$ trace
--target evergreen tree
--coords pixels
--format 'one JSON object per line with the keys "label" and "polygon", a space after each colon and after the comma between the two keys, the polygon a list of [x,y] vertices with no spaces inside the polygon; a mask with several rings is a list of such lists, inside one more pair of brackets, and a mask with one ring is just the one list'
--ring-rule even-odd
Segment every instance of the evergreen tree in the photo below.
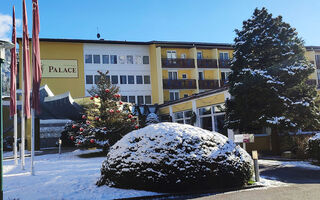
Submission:
{"label": "evergreen tree", "polygon": [[236,30],[235,49],[231,63],[232,74],[229,76],[230,86],[229,91],[232,97],[226,104],[227,108],[226,125],[230,128],[237,129],[241,132],[252,132],[263,127],[271,127],[273,132],[286,131],[301,129],[313,129],[319,127],[319,110],[315,102],[317,95],[315,86],[306,84],[308,78],[314,71],[314,67],[305,59],[305,50],[302,39],[298,37],[297,31],[287,23],[283,22],[281,15],[275,18],[264,8],[260,9],[255,9],[253,16],[249,19],[243,22],[243,26],[242,30]]}
{"label": "evergreen tree", "polygon": [[91,96],[90,98],[91,102],[85,106],[86,113],[83,115],[81,120],[72,124],[71,131],[68,132],[71,140],[75,142],[78,147],[93,147],[95,146],[107,149],[119,140],[126,134],[135,129],[139,128],[136,118],[132,114],[129,107],[129,104],[121,102],[120,99],[119,88],[116,86],[111,84],[107,77],[108,72],[104,73],[97,71],[100,75],[100,80],[97,85],[88,91]]}

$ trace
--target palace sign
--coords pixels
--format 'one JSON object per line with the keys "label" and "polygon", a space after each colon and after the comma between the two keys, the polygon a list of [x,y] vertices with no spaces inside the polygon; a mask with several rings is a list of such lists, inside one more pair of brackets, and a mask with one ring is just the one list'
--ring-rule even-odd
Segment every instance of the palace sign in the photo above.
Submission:
{"label": "palace sign", "polygon": [[47,78],[54,78],[58,77],[65,78],[77,78],[78,76],[78,69],[77,60],[41,60],[42,77]]}

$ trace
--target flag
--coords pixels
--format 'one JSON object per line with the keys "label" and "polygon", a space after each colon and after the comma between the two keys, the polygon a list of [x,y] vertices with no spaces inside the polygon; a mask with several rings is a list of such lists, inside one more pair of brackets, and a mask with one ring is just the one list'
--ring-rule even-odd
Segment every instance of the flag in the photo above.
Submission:
{"label": "flag", "polygon": [[29,38],[28,34],[27,17],[25,0],[23,0],[23,69],[24,95],[24,112],[26,117],[29,118],[30,118],[30,80],[30,63],[29,44]]}
{"label": "flag", "polygon": [[33,75],[32,96],[32,108],[36,110],[34,111],[38,114],[40,114],[40,98],[39,91],[41,80],[41,64],[40,55],[39,34],[40,28],[39,15],[38,0],[32,0],[33,4],[33,21],[32,42],[32,69]]}
{"label": "flag", "polygon": [[10,84],[10,116],[12,117],[17,113],[16,104],[16,82],[17,68],[16,49],[16,35],[15,16],[15,8],[13,5],[13,9],[12,20],[13,20],[12,25],[12,43],[14,44],[14,48],[11,49],[11,59]]}

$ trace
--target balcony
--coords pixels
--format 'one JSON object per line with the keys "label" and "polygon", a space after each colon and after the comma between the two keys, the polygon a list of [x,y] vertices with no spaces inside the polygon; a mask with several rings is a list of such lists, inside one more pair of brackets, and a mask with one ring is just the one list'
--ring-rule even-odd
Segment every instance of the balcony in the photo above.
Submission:
{"label": "balcony", "polygon": [[320,69],[320,60],[318,60],[320,59],[316,60],[316,68],[319,69]]}
{"label": "balcony", "polygon": [[[214,89],[219,88],[219,80],[199,80],[199,89]],[[220,81],[220,87],[226,86],[227,84],[227,83],[221,80]]]}
{"label": "balcony", "polygon": [[230,68],[230,60],[219,60],[219,68]]}
{"label": "balcony", "polygon": [[197,62],[198,68],[217,68],[217,60],[215,59],[198,59]]}
{"label": "balcony", "polygon": [[196,80],[194,79],[183,79],[177,80],[163,79],[163,88],[166,89],[196,89]]}
{"label": "balcony", "polygon": [[174,59],[162,58],[162,67],[165,68],[195,68],[194,61],[194,59],[178,59],[180,58]]}

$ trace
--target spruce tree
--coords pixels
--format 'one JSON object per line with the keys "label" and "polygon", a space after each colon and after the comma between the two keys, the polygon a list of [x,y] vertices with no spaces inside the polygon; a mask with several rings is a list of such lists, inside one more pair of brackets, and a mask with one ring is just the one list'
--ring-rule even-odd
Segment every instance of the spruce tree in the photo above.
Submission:
{"label": "spruce tree", "polygon": [[104,73],[97,71],[100,75],[100,80],[93,89],[88,90],[89,94],[91,95],[89,104],[85,106],[85,113],[80,121],[73,123],[68,133],[71,140],[79,147],[102,147],[106,150],[120,139],[126,134],[135,129],[139,128],[137,119],[133,115],[128,104],[124,102],[120,101],[119,87],[111,84],[107,77],[108,72]]}
{"label": "spruce tree", "polygon": [[263,127],[271,127],[273,132],[281,132],[294,131],[298,129],[312,129],[319,128],[319,110],[315,102],[317,95],[315,86],[306,84],[308,78],[314,71],[314,67],[305,59],[305,52],[304,43],[302,39],[298,37],[296,30],[282,20],[281,16],[273,18],[272,14],[268,13],[267,9],[263,8],[255,10],[251,18],[243,22],[242,30],[235,30],[237,35],[235,40],[233,59],[231,62],[232,73],[229,78],[230,84],[229,91],[231,95],[231,99],[227,101],[226,124],[229,128],[238,129],[241,133],[246,132],[253,133],[254,131]]}

